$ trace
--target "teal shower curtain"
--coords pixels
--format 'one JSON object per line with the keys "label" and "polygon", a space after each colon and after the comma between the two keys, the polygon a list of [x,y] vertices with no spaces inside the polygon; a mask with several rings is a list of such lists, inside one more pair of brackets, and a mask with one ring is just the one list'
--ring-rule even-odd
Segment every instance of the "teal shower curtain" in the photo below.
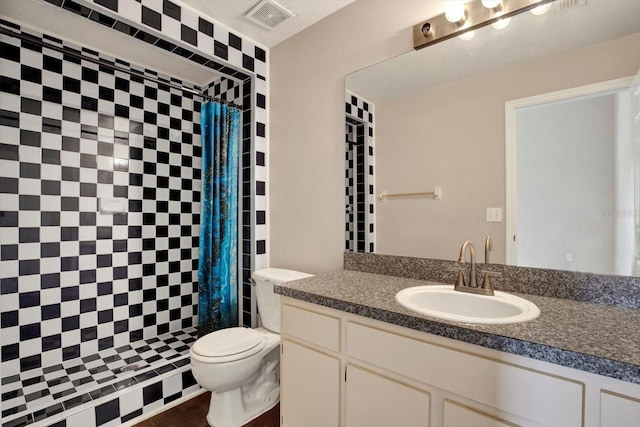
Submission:
{"label": "teal shower curtain", "polygon": [[238,325],[237,292],[238,212],[239,110],[234,107],[215,102],[209,102],[202,105],[201,115],[202,167],[202,208],[199,247],[198,280],[199,301],[198,308],[198,334],[202,336],[213,331]]}

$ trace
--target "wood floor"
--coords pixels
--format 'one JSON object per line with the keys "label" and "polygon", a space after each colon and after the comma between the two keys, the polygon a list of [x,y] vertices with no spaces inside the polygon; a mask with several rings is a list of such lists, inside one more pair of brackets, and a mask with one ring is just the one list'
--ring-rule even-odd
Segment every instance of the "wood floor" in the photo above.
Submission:
{"label": "wood floor", "polygon": [[[208,411],[210,398],[210,392],[206,392],[177,406],[135,425],[134,427],[210,427],[206,420],[206,415]],[[266,413],[248,423],[244,427],[278,427],[280,418],[279,403],[275,407]]]}

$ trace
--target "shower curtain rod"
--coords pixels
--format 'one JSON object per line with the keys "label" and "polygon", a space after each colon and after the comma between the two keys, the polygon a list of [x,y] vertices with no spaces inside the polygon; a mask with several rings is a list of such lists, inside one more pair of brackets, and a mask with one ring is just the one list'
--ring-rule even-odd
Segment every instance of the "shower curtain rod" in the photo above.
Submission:
{"label": "shower curtain rod", "polygon": [[20,39],[73,57],[91,62],[103,67],[118,71],[176,89],[203,98],[203,99],[216,102],[237,108],[242,111],[243,108],[234,103],[202,93],[203,92],[170,82],[163,81],[163,80],[146,75],[138,71],[121,67],[107,61],[90,57],[70,48],[56,46],[45,41],[30,35],[13,31],[0,27],[0,34]]}

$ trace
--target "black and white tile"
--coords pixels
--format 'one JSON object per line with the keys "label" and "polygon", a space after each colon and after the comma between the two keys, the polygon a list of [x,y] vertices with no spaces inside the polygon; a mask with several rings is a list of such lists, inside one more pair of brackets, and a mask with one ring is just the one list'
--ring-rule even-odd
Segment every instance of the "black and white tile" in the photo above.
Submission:
{"label": "black and white tile", "polygon": [[359,252],[375,252],[375,209],[374,144],[374,105],[358,96],[347,91],[345,99],[345,168],[346,172],[345,181],[345,250]]}
{"label": "black and white tile", "polygon": [[[195,326],[197,311],[197,259],[200,189],[199,100],[168,87],[99,66],[35,44],[3,35],[0,59],[2,72],[0,110],[0,259],[3,265],[0,273],[3,397],[3,423],[18,425],[35,422],[42,426],[58,418],[75,425],[66,407],[83,408],[92,421],[85,425],[118,424],[186,391],[169,392],[163,389],[167,378],[158,383],[165,396],[116,413],[119,418],[108,418],[104,408],[127,405],[128,399],[85,401],[88,384],[120,380],[108,364],[89,359],[85,370],[69,365],[92,355],[121,350],[148,339]],[[60,7],[216,70],[241,85],[240,96],[243,109],[243,257],[243,324],[255,326],[256,310],[249,282],[251,270],[266,267],[266,51],[198,16],[197,43],[186,26],[193,29],[193,11],[182,7],[179,15],[167,0],[159,13],[156,1],[108,0],[85,1],[51,0],[42,7]],[[60,40],[54,36],[38,34],[7,21],[0,21],[3,27],[127,67],[136,68],[123,61]],[[128,198],[127,215],[102,215],[97,210],[98,198],[103,196]],[[182,389],[198,390],[187,367],[182,374]],[[181,81],[149,70],[136,70],[180,85]],[[142,6],[161,14],[160,33],[154,15],[145,10],[147,24],[143,23]],[[53,378],[61,365],[69,381]],[[120,358],[126,361],[141,357],[144,363],[152,361],[133,353]],[[175,24],[167,16],[180,22],[180,38],[172,33]],[[237,103],[236,88],[219,86],[220,93],[231,90]],[[47,392],[42,388],[40,378],[47,378]],[[103,357],[116,363],[115,354]]]}
{"label": "black and white tile", "polygon": [[[28,371],[195,325],[197,312],[197,253],[200,207],[199,101],[168,87],[116,71],[3,35],[1,65],[3,71],[0,155],[2,188],[0,203],[1,252],[0,291],[2,298],[2,375]],[[128,199],[127,215],[104,215],[97,211],[99,197],[120,197]]]}
{"label": "black and white tile", "polygon": [[[112,348],[90,355],[63,362],[57,365],[32,370],[2,378],[2,409],[3,427],[7,425],[22,425],[30,420],[37,422],[42,420],[46,423],[54,421],[50,418],[60,414],[68,417],[84,407],[95,406],[106,399],[112,399],[121,394],[128,393],[127,389],[145,387],[167,376],[188,372],[189,362],[188,356],[190,347],[197,338],[196,328],[192,327],[185,330],[166,334],[155,338],[139,341],[117,348]],[[169,396],[182,392],[182,388],[175,387],[164,395]]]}
{"label": "black and white tile", "polygon": [[127,23],[143,33],[135,35],[142,40],[158,40],[154,44],[197,62],[207,59],[206,65],[242,83],[243,116],[242,181],[242,217],[250,220],[250,225],[245,222],[243,226],[241,268],[242,285],[238,295],[242,303],[243,325],[256,327],[257,321],[256,303],[250,283],[251,271],[268,266],[267,250],[266,191],[267,116],[266,111],[268,50],[237,34],[218,23],[179,2],[152,0],[83,0],[84,5],[93,7],[97,11]]}
{"label": "black and white tile", "polygon": [[[250,271],[268,267],[267,249],[266,194],[267,113],[266,109],[268,62],[268,50],[194,10],[178,1],[158,0],[77,0],[76,3],[89,10],[89,20],[93,12],[116,21],[111,27],[124,32],[138,31],[133,36],[196,62],[200,63],[243,83],[243,167],[249,171],[243,174],[243,201],[242,213],[250,217],[251,242],[243,238],[243,258],[252,262],[242,261],[242,288],[238,294],[242,296],[243,324],[255,326],[257,322],[255,300],[251,292]],[[52,3],[61,3],[63,0],[46,0]],[[68,7],[69,0],[65,0],[61,7]],[[104,25],[110,25],[110,20],[106,19]],[[102,19],[93,18],[100,23]]]}
{"label": "black and white tile", "polygon": [[243,87],[242,83],[229,78],[221,77],[211,82],[205,90],[205,93],[210,96],[214,97],[223,101],[237,105],[243,105],[243,92],[242,94]]}
{"label": "black and white tile", "polygon": [[242,285],[239,290],[242,313],[242,323],[246,326],[257,326],[257,309],[250,282],[251,271],[268,267],[266,208],[267,107],[267,78],[268,50],[217,22],[178,1],[160,0],[37,0],[49,7],[59,7],[167,51],[210,68],[218,73],[242,83],[243,89],[243,139],[242,162],[243,168],[242,183],[242,217],[244,222],[242,243],[241,270]]}
{"label": "black and white tile", "polygon": [[193,397],[201,391],[188,366],[184,365],[149,379],[142,383],[119,390],[113,391],[108,387],[95,391],[93,400],[86,400],[85,395],[80,396],[73,402],[74,406],[67,410],[63,410],[63,404],[59,404],[3,422],[2,427],[20,427],[31,424],[35,427],[78,427],[97,426],[104,427],[135,423],[149,413],[155,411],[180,399]]}

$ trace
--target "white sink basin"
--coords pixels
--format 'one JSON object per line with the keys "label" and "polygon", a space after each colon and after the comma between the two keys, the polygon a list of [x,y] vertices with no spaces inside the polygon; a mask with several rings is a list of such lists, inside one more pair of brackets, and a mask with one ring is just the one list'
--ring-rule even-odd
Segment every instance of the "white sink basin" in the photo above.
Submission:
{"label": "white sink basin", "polygon": [[425,315],[452,321],[481,324],[493,324],[516,323],[534,319],[539,316],[540,311],[536,305],[527,300],[507,293],[496,291],[494,296],[479,295],[453,290],[453,285],[430,285],[407,288],[397,293],[396,298],[398,303],[409,309]]}

